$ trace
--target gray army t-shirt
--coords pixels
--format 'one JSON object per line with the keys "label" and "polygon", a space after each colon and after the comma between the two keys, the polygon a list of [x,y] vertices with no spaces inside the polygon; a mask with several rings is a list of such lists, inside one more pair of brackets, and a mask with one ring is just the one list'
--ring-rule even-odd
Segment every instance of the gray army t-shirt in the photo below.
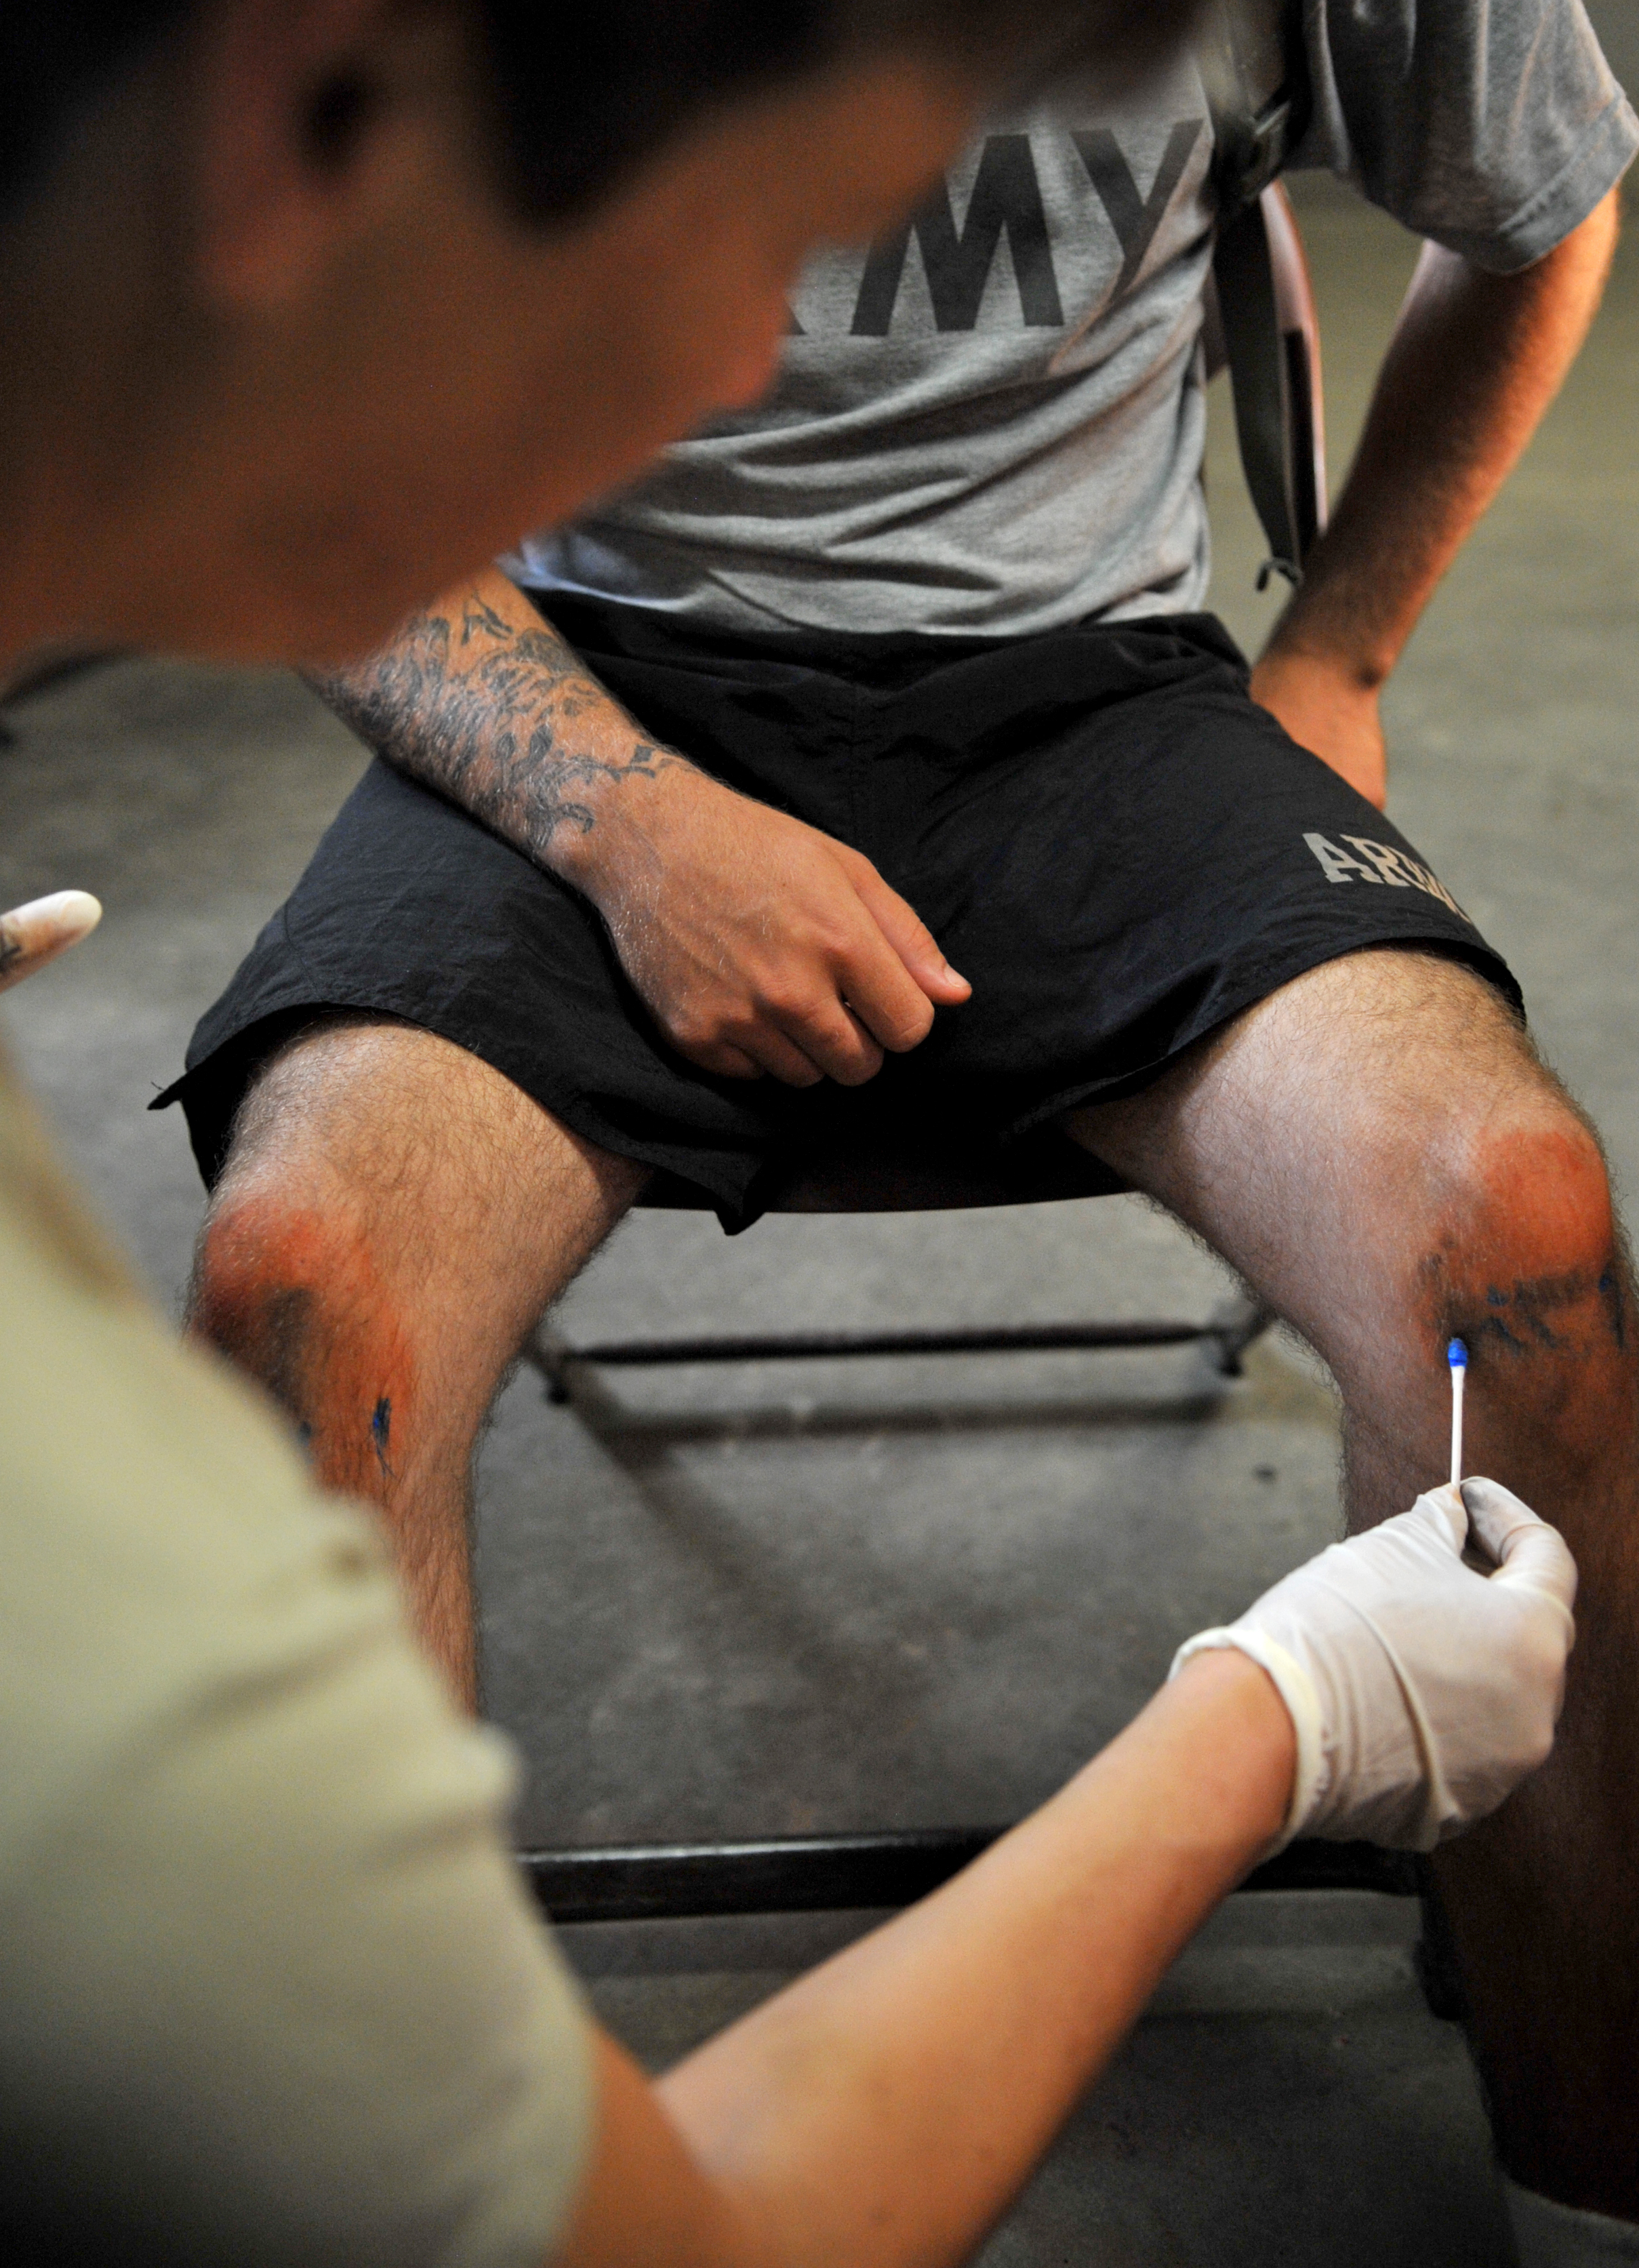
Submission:
{"label": "gray army t-shirt", "polygon": [[[673,449],[657,474],[564,532],[528,541],[507,569],[530,588],[637,600],[723,629],[821,628],[1018,636],[1089,616],[1113,618],[1198,608],[1208,588],[1209,539],[1200,476],[1206,411],[1198,340],[1213,228],[1208,104],[1193,60],[1184,57],[1122,110],[1068,98],[996,125],[967,152],[915,223],[868,249],[822,256],[801,277],[779,381],[766,402]],[[1525,267],[1565,238],[1617,180],[1639,146],[1639,124],[1606,65],[1579,0],[1308,0],[1305,27],[1315,111],[1295,164],[1334,170],[1409,228],[1498,273]]]}
{"label": "gray army t-shirt", "polygon": [[591,2024],[577,1991],[522,1894],[503,1837],[517,1766],[504,1742],[459,1718],[411,1642],[382,1540],[357,1508],[317,1494],[271,1410],[219,1365],[182,1349],[136,1294],[52,1160],[33,1115],[0,1064],[0,1308],[7,1321],[0,1418],[0,2257],[180,2268],[541,2268],[572,2205],[591,2139]]}

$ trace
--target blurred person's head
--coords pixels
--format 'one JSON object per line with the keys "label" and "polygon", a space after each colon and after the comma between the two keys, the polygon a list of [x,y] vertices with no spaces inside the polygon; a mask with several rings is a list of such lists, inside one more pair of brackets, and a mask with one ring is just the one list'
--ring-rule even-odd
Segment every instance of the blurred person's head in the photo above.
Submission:
{"label": "blurred person's head", "polygon": [[960,145],[984,102],[1069,54],[1124,77],[1185,31],[1195,0],[593,0],[585,7],[484,0],[61,0],[54,7],[0,11],[0,385],[11,431],[0,471],[0,653],[60,635],[239,656],[342,659],[378,640],[408,608],[512,541],[633,474],[664,441],[766,386],[787,320],[786,287],[816,244],[864,239],[914,200]]}

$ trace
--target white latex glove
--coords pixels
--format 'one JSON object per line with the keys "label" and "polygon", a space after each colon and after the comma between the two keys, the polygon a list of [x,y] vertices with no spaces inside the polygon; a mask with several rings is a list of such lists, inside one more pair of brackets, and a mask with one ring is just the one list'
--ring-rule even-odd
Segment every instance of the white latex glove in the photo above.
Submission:
{"label": "white latex glove", "polygon": [[81,890],[63,890],[32,902],[0,915],[0,993],[33,975],[92,932],[101,918],[102,908],[98,899]]}
{"label": "white latex glove", "polygon": [[[1420,1496],[1409,1511],[1325,1551],[1274,1587],[1233,1625],[1201,1633],[1180,1648],[1171,1674],[1200,1651],[1234,1646],[1264,1667],[1285,1700],[1297,1734],[1293,1801],[1276,1850],[1300,1835],[1428,1851],[1493,1810],[1548,1754],[1562,1698],[1566,1660],[1574,1639],[1575,1564],[1561,1536],[1502,1485],[1478,1478]],[[1466,1543],[1496,1572],[1482,1575],[1462,1559]]]}

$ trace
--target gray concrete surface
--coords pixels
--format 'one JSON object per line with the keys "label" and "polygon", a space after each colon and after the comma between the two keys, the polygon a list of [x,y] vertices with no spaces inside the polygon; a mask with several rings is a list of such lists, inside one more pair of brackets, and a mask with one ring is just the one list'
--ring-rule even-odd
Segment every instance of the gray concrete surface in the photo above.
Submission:
{"label": "gray concrete surface", "polygon": [[[1336,1529],[1336,1421],[1326,1379],[1297,1346],[1271,1340],[1229,1388],[1192,1352],[622,1375],[577,1412],[549,1410],[527,1377],[505,1395],[484,1454],[479,1540],[489,1695],[529,1762],[521,1836],[566,1843],[1003,1818],[1039,1799],[1135,1709],[1187,1630],[1224,1614]],[[991,2268],[1091,2262],[1198,2268],[1490,2268],[1509,2259],[1474,2088],[1455,2036],[1423,2013],[1408,1970],[1413,1917],[1390,1903],[1356,1897],[1238,1901],[1206,1932],[983,2257]],[[1396,817],[1515,962],[1547,1050],[1599,1118],[1630,1189],[1639,1147],[1633,721],[1638,703],[1638,245],[1628,251],[1594,342],[1528,461],[1440,595],[1389,697]],[[99,937],[6,1005],[4,1024],[79,1163],[166,1301],[182,1280],[200,1197],[179,1121],[141,1107],[175,1071],[189,1026],[304,860],[361,756],[294,681],[133,662],[61,684],[12,710],[0,764],[0,903],[68,883],[96,889],[108,908]],[[731,1244],[708,1221],[641,1217],[621,1233],[565,1305],[574,1331],[943,1322],[1204,1310],[1224,1288],[1217,1264],[1134,1200],[1031,1211],[849,1223],[770,1222]],[[606,2017],[653,2063],[672,2057],[858,1925],[819,1921],[582,1931],[573,1951]],[[1301,193],[1326,323],[1334,462],[1341,466],[1414,248],[1392,226],[1322,184]],[[1251,526],[1227,453],[1221,403],[1212,454],[1221,608],[1244,638],[1258,633]]]}

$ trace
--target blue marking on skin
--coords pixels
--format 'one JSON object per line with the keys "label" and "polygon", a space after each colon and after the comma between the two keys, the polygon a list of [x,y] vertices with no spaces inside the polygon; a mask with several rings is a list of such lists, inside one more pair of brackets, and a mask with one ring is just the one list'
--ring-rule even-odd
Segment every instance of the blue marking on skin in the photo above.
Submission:
{"label": "blue marking on skin", "polygon": [[393,1476],[388,1457],[392,1409],[390,1398],[384,1396],[377,1402],[370,1423],[371,1437],[377,1458],[384,1476],[390,1479]]}

